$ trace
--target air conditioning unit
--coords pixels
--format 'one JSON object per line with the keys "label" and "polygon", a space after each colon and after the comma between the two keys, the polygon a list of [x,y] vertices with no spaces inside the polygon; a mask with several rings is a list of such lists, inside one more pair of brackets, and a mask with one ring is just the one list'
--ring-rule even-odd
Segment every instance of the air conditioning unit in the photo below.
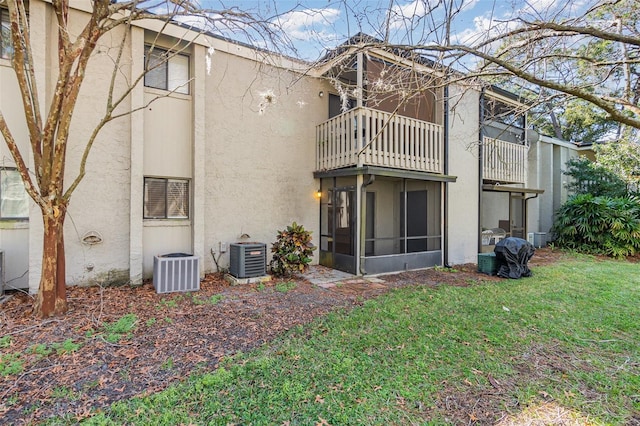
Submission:
{"label": "air conditioning unit", "polygon": [[231,275],[237,278],[248,278],[266,276],[266,244],[262,243],[232,243],[230,246],[230,267],[229,271]]}
{"label": "air conditioning unit", "polygon": [[535,248],[542,248],[546,246],[547,242],[546,233],[539,232],[535,232],[531,233],[531,232],[527,234],[527,241],[532,244]]}
{"label": "air conditioning unit", "polygon": [[200,287],[200,276],[199,257],[193,255],[182,253],[172,253],[167,255],[154,256],[153,279],[153,284],[157,293],[183,292],[192,291],[198,291]]}

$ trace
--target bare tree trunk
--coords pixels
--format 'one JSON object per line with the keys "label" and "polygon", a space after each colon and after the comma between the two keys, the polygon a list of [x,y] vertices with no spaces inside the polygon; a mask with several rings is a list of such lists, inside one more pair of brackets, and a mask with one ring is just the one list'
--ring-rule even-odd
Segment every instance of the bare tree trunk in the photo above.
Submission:
{"label": "bare tree trunk", "polygon": [[67,311],[66,292],[64,241],[63,236],[63,227],[66,211],[62,211],[57,207],[48,211],[43,211],[43,223],[44,227],[43,246],[42,269],[41,274],[40,287],[34,307],[34,315],[44,318],[62,314]]}

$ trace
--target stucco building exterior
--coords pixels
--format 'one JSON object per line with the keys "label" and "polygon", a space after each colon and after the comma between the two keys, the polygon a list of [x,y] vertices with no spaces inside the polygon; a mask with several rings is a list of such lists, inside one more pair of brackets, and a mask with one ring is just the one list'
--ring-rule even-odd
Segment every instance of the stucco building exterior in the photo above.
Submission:
{"label": "stucco building exterior", "polygon": [[[240,241],[274,242],[276,231],[295,221],[312,231],[317,249],[315,262],[357,274],[369,274],[448,264],[475,262],[482,245],[481,232],[508,220],[513,235],[549,231],[553,210],[563,198],[560,169],[568,157],[578,153],[570,144],[529,136],[522,106],[516,97],[496,88],[465,87],[447,82],[443,74],[429,64],[377,49],[364,55],[353,38],[338,53],[315,65],[171,25],[161,30],[158,22],[140,22],[129,29],[115,90],[125,91],[129,82],[144,73],[146,64],[157,64],[131,92],[121,108],[133,112],[103,128],[89,157],[86,177],[72,197],[65,227],[68,284],[140,283],[152,275],[154,255],[177,252],[199,255],[201,275],[215,270],[214,255],[224,268],[229,265],[228,244]],[[0,249],[4,251],[6,288],[38,289],[42,254],[42,227],[39,210],[21,191],[11,156],[3,142],[0,148],[1,186]],[[112,52],[121,43],[123,27],[104,38],[92,59],[72,123],[68,173],[75,177],[87,137],[101,116],[112,70]],[[29,14],[40,93],[50,93],[55,82],[56,28],[48,3],[31,0]],[[28,152],[28,137],[8,50],[0,55],[0,108],[24,152]],[[404,104],[398,96],[398,82],[376,92],[377,83],[385,81],[391,69],[404,69],[425,78],[419,86],[405,86],[419,93]],[[81,3],[69,19],[83,21]]]}

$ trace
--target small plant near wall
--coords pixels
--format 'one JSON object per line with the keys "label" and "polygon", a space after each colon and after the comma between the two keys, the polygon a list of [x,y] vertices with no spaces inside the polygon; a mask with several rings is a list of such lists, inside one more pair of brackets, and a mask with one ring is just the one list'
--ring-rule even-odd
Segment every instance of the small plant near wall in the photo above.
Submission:
{"label": "small plant near wall", "polygon": [[294,222],[283,231],[278,231],[276,242],[272,244],[271,252],[273,256],[270,265],[272,275],[288,277],[295,273],[304,272],[307,268],[312,259],[311,256],[316,248],[311,242],[311,232],[304,229],[303,226]]}

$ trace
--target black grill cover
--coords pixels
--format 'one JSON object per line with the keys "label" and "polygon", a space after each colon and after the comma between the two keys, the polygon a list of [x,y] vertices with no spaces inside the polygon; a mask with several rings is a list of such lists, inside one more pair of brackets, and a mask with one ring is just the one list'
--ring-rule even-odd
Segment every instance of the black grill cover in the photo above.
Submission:
{"label": "black grill cover", "polygon": [[530,277],[532,274],[527,264],[535,252],[534,246],[523,238],[509,237],[498,242],[494,249],[498,270],[497,275],[504,278],[518,279],[522,277]]}

